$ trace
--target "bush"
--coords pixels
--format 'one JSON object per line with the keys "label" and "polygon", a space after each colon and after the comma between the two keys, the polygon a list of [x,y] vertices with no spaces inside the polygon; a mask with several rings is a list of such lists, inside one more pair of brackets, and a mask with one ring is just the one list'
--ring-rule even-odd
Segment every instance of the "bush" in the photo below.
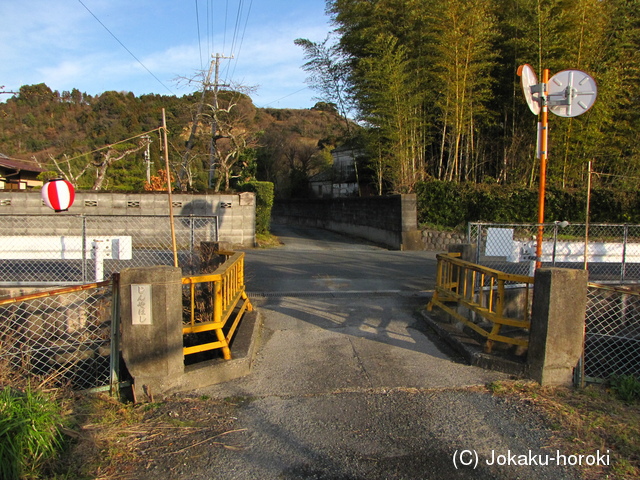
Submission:
{"label": "bush", "polygon": [[255,181],[251,181],[239,185],[239,190],[245,192],[252,192],[256,194],[256,234],[265,234],[269,233],[271,216],[271,212],[274,200],[274,184],[270,182]]}
{"label": "bush", "polygon": [[55,457],[61,445],[61,436],[59,428],[61,419],[60,408],[55,401],[41,393],[32,391],[28,389],[23,392],[10,388],[4,388],[0,393],[0,479],[16,479],[28,476],[37,477],[40,470],[47,461]]}
{"label": "bush", "polygon": [[[417,184],[418,222],[449,228],[460,228],[471,222],[520,223],[537,223],[538,201],[538,189],[518,186],[458,183],[433,180]],[[622,191],[603,188],[598,188],[591,191],[590,221],[594,223],[640,223],[640,191]],[[586,211],[586,190],[565,189],[549,186],[545,193],[545,222],[561,221],[584,222]]]}
{"label": "bush", "polygon": [[619,399],[628,403],[631,403],[640,400],[640,381],[636,379],[633,375],[624,375],[622,376],[613,376],[610,380],[611,388]]}

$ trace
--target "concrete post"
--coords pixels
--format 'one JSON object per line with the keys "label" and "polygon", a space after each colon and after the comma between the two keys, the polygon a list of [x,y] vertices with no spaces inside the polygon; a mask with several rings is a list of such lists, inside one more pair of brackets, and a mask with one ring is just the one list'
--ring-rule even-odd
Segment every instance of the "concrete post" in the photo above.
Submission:
{"label": "concrete post", "polygon": [[461,253],[460,259],[464,261],[475,263],[477,259],[476,257],[477,247],[475,244],[452,244],[447,246],[448,253]]}
{"label": "concrete post", "polygon": [[416,194],[405,194],[400,197],[401,222],[400,243],[400,249],[404,251],[416,251],[423,250],[422,237],[422,231],[418,229],[417,218],[417,198]]}
{"label": "concrete post", "polygon": [[531,378],[544,385],[572,385],[573,371],[582,355],[584,340],[584,327],[587,299],[588,271],[557,268],[541,268],[536,271],[535,278],[528,356],[529,371]]}
{"label": "concrete post", "polygon": [[124,269],[120,276],[120,286],[122,339],[121,344],[123,358],[130,373],[134,379],[134,394],[137,400],[145,399],[151,401],[154,395],[161,394],[180,382],[184,371],[182,323],[182,300],[181,269],[175,267],[158,266]]}

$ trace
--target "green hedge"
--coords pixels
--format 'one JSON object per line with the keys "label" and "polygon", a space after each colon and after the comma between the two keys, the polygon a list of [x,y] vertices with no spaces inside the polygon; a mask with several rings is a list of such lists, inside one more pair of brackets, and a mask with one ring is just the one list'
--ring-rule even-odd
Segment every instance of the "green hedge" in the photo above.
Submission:
{"label": "green hedge", "polygon": [[[538,208],[538,190],[515,186],[458,183],[433,180],[418,184],[416,191],[418,204],[418,223],[450,228],[460,228],[471,222],[479,221],[505,223],[536,223]],[[602,188],[596,188],[591,191],[590,221],[596,223],[640,223],[640,191],[624,191]],[[552,187],[546,189],[545,202],[545,222],[557,221],[584,222],[586,213],[586,189],[578,190],[566,190]]]}
{"label": "green hedge", "polygon": [[251,181],[239,185],[239,190],[245,192],[252,192],[256,194],[256,234],[264,234],[269,233],[271,216],[271,212],[274,200],[274,184],[270,182],[255,181]]}

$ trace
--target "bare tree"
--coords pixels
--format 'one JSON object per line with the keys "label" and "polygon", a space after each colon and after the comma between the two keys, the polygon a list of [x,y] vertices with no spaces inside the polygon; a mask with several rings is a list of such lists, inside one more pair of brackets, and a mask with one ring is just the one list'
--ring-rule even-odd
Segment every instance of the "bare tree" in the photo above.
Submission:
{"label": "bare tree", "polygon": [[[49,153],[49,158],[54,165],[58,173],[73,184],[77,184],[80,178],[91,168],[96,168],[96,178],[91,190],[101,190],[105,181],[107,172],[109,167],[116,162],[121,160],[134,153],[146,148],[150,141],[149,136],[140,136],[137,145],[129,143],[121,143],[108,146],[100,150],[106,150],[94,152],[97,156],[80,166],[72,161],[90,154],[70,158],[65,154],[62,160],[58,160]],[[47,167],[36,159],[39,166],[43,168]]]}
{"label": "bare tree", "polygon": [[217,173],[214,186],[214,191],[219,192],[224,182],[224,189],[228,190],[230,186],[230,180],[233,176],[233,170],[243,155],[248,149],[258,146],[257,137],[248,126],[253,108],[239,103],[243,96],[236,92],[225,92],[226,94],[220,103],[225,105],[218,104],[216,109],[211,106],[211,116],[215,132],[212,136],[211,147]]}
{"label": "bare tree", "polygon": [[150,140],[147,138],[141,137],[137,146],[126,145],[118,147],[114,146],[108,148],[106,152],[101,153],[101,157],[93,160],[93,166],[97,168],[96,178],[92,187],[92,190],[101,190],[105,179],[108,168],[114,163],[121,160],[134,153],[146,148]]}

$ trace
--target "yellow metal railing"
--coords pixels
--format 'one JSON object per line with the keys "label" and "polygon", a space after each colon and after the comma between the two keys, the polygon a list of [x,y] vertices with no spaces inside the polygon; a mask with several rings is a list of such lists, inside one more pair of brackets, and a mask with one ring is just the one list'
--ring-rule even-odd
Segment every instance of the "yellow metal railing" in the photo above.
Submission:
{"label": "yellow metal railing", "polygon": [[[187,323],[183,328],[183,335],[211,331],[215,332],[217,341],[188,347],[184,347],[184,355],[221,348],[225,359],[232,359],[229,345],[245,311],[251,311],[253,308],[245,290],[244,275],[244,252],[216,252],[223,255],[227,255],[228,259],[214,273],[182,278],[183,285],[189,285],[190,297],[190,317]],[[195,295],[197,285],[201,285],[199,295]],[[227,329],[226,334],[223,329]]]}
{"label": "yellow metal railing", "polygon": [[[486,338],[485,351],[490,352],[494,342],[500,342],[527,347],[529,338],[514,338],[501,334],[501,327],[508,326],[529,330],[530,326],[530,303],[534,277],[505,273],[459,259],[459,254],[438,254],[436,286],[432,300],[428,304],[427,308],[430,312],[435,305],[476,332]],[[519,287],[524,290],[524,300],[520,302],[521,318],[512,318],[505,315],[505,295],[508,283]],[[444,303],[455,302],[480,316],[489,322],[491,329],[486,329],[481,325],[473,322],[457,311]]]}

